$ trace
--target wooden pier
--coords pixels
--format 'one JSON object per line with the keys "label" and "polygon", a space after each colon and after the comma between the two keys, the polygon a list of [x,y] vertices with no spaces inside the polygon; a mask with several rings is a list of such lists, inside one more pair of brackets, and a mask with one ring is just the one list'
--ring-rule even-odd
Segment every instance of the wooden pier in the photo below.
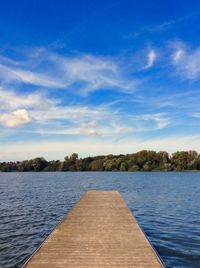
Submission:
{"label": "wooden pier", "polygon": [[118,191],[88,191],[81,199],[59,225],[54,230],[41,246],[27,262],[23,267],[30,268],[95,268],[120,268],[151,268],[164,267],[162,263],[152,247]]}

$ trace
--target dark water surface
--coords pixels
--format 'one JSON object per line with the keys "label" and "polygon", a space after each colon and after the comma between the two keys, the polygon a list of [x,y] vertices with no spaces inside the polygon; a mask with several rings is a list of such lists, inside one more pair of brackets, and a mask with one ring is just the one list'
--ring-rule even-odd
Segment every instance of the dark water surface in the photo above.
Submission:
{"label": "dark water surface", "polygon": [[129,207],[134,214],[150,240],[162,258],[167,267],[200,267],[200,173],[126,173],[120,172],[103,173],[99,172],[65,173],[55,172],[57,173],[0,173],[0,267],[20,267],[23,263],[40,244],[62,218],[87,190],[92,189],[115,189],[121,192]]}

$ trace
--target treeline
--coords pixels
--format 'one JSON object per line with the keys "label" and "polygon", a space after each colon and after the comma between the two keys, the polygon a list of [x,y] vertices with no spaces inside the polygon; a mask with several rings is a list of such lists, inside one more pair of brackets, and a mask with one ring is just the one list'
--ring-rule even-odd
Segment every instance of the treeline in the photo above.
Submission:
{"label": "treeline", "polygon": [[35,171],[177,171],[196,170],[200,170],[200,155],[195,151],[180,151],[176,152],[171,155],[163,151],[159,152],[143,150],[139,152],[131,154],[121,155],[112,155],[100,156],[81,158],[78,157],[78,154],[74,153],[70,156],[66,156],[63,161],[58,160],[48,161],[41,157],[36,158],[31,160],[27,160],[14,162],[0,162],[0,171],[5,172],[9,172],[14,171],[18,172]]}

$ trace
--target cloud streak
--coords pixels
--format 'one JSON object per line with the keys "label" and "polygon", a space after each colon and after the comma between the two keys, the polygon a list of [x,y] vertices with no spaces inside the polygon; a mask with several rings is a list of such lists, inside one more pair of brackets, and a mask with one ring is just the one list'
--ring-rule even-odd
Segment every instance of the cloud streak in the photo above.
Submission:
{"label": "cloud streak", "polygon": [[172,56],[172,63],[178,75],[184,79],[193,80],[199,80],[200,74],[200,64],[199,66],[200,58],[200,47],[196,48],[197,49],[192,49],[184,44],[184,43],[179,42],[174,44],[175,48],[175,52]]}
{"label": "cloud streak", "polygon": [[111,90],[115,90],[130,93],[135,91],[138,83],[136,79],[128,77],[123,71],[123,64],[113,59],[91,56],[93,55],[79,55],[81,56],[67,58],[56,55],[51,55],[51,59],[58,65],[63,76],[64,82],[66,83],[67,87],[86,95],[91,92],[98,90],[104,89]]}
{"label": "cloud streak", "polygon": [[199,14],[199,12],[193,12],[181,17],[178,17],[178,18],[166,21],[164,21],[156,25],[150,25],[142,27],[137,31],[129,36],[132,38],[137,38],[141,36],[142,35],[152,34],[156,34],[163,33],[163,32],[171,30],[173,28],[179,28],[183,27],[184,23],[187,22],[185,23],[189,22],[190,19],[198,18]]}
{"label": "cloud streak", "polygon": [[153,66],[157,56],[156,55],[155,51],[154,50],[150,50],[147,55],[147,63],[144,67],[144,69],[147,69],[152,67]]}
{"label": "cloud streak", "polygon": [[123,71],[123,62],[108,57],[94,56],[87,54],[66,57],[47,51],[42,50],[41,54],[36,52],[36,58],[21,62],[17,62],[7,59],[7,60],[0,58],[0,81],[4,86],[17,85],[21,83],[26,85],[30,85],[52,89],[65,89],[72,93],[86,95],[94,91],[103,89],[106,90],[115,90],[130,93],[136,90],[138,83],[137,79],[131,77]]}
{"label": "cloud streak", "polygon": [[44,94],[38,92],[28,93],[16,93],[15,91],[11,90],[5,89],[2,87],[0,87],[0,112],[12,111],[12,110],[24,108],[35,109],[46,109],[59,102],[58,101],[58,100],[49,98]]}
{"label": "cloud streak", "polygon": [[0,64],[0,77],[1,81],[5,84],[18,83],[30,84],[32,85],[45,87],[52,88],[61,88],[65,87],[65,85],[58,81],[57,81],[50,76],[43,74],[27,70],[14,67],[9,67],[2,64]]}

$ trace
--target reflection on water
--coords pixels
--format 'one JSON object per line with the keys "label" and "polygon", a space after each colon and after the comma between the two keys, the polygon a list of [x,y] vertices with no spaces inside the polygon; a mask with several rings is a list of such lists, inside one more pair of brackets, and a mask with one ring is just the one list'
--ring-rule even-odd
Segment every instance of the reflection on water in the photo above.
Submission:
{"label": "reflection on water", "polygon": [[162,258],[167,267],[200,267],[200,173],[121,173],[117,172],[107,173],[96,172],[68,173],[0,173],[0,267],[20,267],[23,263],[39,245],[61,219],[88,189],[112,189],[119,190],[150,240]]}

